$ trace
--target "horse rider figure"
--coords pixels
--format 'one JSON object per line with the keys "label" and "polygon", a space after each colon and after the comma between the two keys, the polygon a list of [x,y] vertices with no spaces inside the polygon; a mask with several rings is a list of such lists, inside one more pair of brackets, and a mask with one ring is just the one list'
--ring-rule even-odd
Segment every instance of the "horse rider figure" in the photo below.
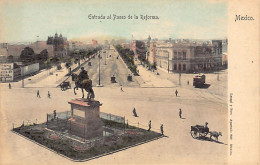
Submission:
{"label": "horse rider figure", "polygon": [[79,75],[79,80],[81,84],[86,83],[87,83],[89,79],[88,72],[83,68],[85,67],[81,67],[81,71]]}
{"label": "horse rider figure", "polygon": [[209,132],[208,123],[209,122],[205,122],[204,130],[208,132]]}
{"label": "horse rider figure", "polygon": [[208,122],[205,122],[205,128],[208,128]]}

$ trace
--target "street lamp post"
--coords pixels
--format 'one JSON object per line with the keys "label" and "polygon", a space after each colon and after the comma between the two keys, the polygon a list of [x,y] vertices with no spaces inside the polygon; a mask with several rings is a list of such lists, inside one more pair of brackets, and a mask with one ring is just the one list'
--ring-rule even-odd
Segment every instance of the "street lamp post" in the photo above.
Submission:
{"label": "street lamp post", "polygon": [[22,88],[24,88],[24,66],[22,69]]}
{"label": "street lamp post", "polygon": [[99,52],[99,87],[100,85],[100,50]]}
{"label": "street lamp post", "polygon": [[179,70],[179,84],[181,87],[181,70]]}
{"label": "street lamp post", "polygon": [[97,86],[98,87],[102,87],[102,85],[100,83],[100,49],[98,52],[99,54],[98,59],[99,57],[99,82]]}
{"label": "street lamp post", "polygon": [[217,80],[219,80],[219,58],[218,54],[220,54],[216,52],[218,51],[219,53],[219,48],[216,46],[214,47],[215,51],[215,59],[218,59],[216,60],[215,61],[217,65]]}
{"label": "street lamp post", "polygon": [[218,74],[217,79],[219,82],[219,64],[218,67]]}
{"label": "street lamp post", "polygon": [[168,74],[169,72],[169,52],[167,52],[168,54]]}
{"label": "street lamp post", "polygon": [[106,62],[107,55],[107,51],[106,50],[105,59],[105,65],[107,65]]}

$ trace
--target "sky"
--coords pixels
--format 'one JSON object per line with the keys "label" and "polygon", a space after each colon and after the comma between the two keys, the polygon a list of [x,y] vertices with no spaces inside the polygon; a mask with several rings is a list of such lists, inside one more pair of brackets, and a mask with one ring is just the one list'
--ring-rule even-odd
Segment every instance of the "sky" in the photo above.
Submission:
{"label": "sky", "polygon": [[[84,1],[78,0],[74,1],[58,0],[55,1],[25,0],[18,2],[6,1],[2,2],[0,13],[1,18],[0,42],[32,42],[38,40],[46,41],[48,36],[53,36],[56,32],[70,39],[75,39],[86,38],[84,39],[98,38],[102,36],[117,38],[136,39],[146,39],[149,35],[153,38],[163,39],[172,38],[207,39],[227,38],[227,4],[222,1],[214,2],[207,0],[188,0],[184,1],[178,0],[167,0],[159,2],[146,1],[131,1],[125,2],[114,0]],[[148,20],[141,20],[140,15],[158,16],[160,19]],[[122,19],[112,20],[106,17],[113,14],[120,16],[126,16],[126,19]],[[99,16],[104,15],[107,19],[89,19],[89,14]],[[137,15],[139,19],[127,19],[129,15]]]}

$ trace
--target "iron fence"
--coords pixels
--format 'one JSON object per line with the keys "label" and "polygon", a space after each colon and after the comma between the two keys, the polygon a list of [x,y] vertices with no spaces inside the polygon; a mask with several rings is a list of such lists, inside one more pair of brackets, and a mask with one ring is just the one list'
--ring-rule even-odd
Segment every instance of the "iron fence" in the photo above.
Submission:
{"label": "iron fence", "polygon": [[115,115],[108,113],[100,112],[100,118],[103,119],[112,121],[120,123],[125,123],[125,117],[123,117]]}

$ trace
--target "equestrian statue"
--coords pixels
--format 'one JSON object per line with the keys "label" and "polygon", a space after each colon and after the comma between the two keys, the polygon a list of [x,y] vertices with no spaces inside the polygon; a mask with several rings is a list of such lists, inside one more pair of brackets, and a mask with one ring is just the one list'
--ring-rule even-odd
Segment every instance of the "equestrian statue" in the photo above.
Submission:
{"label": "equestrian statue", "polygon": [[77,94],[75,90],[76,89],[81,88],[82,92],[82,98],[84,98],[84,90],[88,93],[87,98],[87,100],[91,101],[91,98],[95,98],[95,96],[94,92],[92,88],[92,81],[93,80],[89,79],[88,73],[85,69],[84,71],[84,67],[81,67],[81,71],[78,75],[74,73],[72,73],[72,81],[75,81],[74,93],[75,95]]}

